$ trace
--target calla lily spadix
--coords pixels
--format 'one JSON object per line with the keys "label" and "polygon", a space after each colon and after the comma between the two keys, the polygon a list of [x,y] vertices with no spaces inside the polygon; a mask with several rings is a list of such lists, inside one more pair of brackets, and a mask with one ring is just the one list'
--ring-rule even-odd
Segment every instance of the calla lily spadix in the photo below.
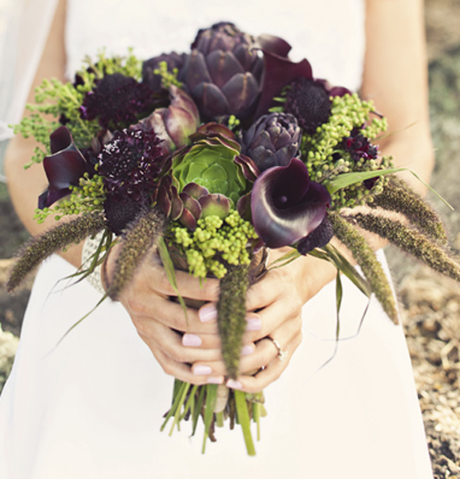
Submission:
{"label": "calla lily spadix", "polygon": [[324,186],[309,179],[307,168],[301,160],[293,158],[288,166],[270,168],[263,172],[256,180],[252,191],[251,200],[252,219],[256,232],[268,247],[276,248],[292,244],[306,237],[322,223],[331,201],[330,194]]}

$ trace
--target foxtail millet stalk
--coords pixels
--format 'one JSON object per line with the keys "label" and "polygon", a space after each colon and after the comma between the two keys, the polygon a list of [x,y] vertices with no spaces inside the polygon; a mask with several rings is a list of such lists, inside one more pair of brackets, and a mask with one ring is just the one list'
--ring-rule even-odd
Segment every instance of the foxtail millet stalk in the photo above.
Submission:
{"label": "foxtail millet stalk", "polygon": [[107,293],[110,298],[116,300],[124,288],[132,278],[136,269],[141,263],[149,251],[157,242],[162,237],[166,224],[166,218],[157,206],[142,212],[133,222],[131,222],[123,233],[123,243],[118,257],[116,260],[114,273],[110,279]]}
{"label": "foxtail millet stalk", "polygon": [[7,285],[7,289],[10,293],[17,288],[29,273],[43,261],[54,253],[68,246],[73,243],[79,243],[89,236],[93,236],[105,227],[105,220],[103,216],[100,212],[95,212],[80,216],[70,221],[57,226],[37,237],[32,238],[28,243],[26,243],[19,253],[19,257],[10,274]]}
{"label": "foxtail millet stalk", "polygon": [[441,219],[437,213],[418,195],[414,192],[402,181],[393,177],[389,183],[380,194],[373,197],[373,201],[368,203],[370,207],[377,207],[403,214],[412,224],[429,236],[443,244],[447,244],[447,235]]}
{"label": "foxtail millet stalk", "polygon": [[406,252],[425,263],[436,271],[460,282],[460,266],[448,253],[430,238],[414,228],[411,228],[399,221],[371,214],[365,214],[359,213],[348,218],[364,229],[374,233],[388,240]]}
{"label": "foxtail millet stalk", "polygon": [[249,285],[249,265],[229,265],[227,274],[220,281],[220,292],[217,304],[218,318],[218,328],[221,341],[221,346],[223,358],[227,371],[228,376],[233,379],[237,378],[239,371],[239,360],[241,352],[242,342],[242,337],[246,329],[246,296]]}
{"label": "foxtail millet stalk", "polygon": [[386,313],[395,324],[399,322],[395,298],[387,277],[384,272],[382,266],[376,257],[375,253],[360,232],[344,218],[337,213],[331,212],[328,216],[333,226],[335,235],[350,251],[360,267],[365,277],[369,282],[372,290]]}

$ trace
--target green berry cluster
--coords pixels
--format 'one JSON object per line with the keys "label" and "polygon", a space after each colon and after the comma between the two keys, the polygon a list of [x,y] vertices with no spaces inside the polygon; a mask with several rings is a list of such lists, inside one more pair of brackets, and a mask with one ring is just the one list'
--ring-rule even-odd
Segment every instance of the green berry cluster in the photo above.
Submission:
{"label": "green berry cluster", "polygon": [[[69,82],[63,83],[56,79],[45,79],[36,90],[35,100],[37,104],[28,104],[26,107],[32,114],[25,118],[17,125],[13,126],[14,132],[21,134],[24,138],[32,137],[45,148],[37,148],[27,167],[43,161],[44,157],[50,154],[49,145],[49,136],[59,125],[59,121],[65,118],[65,123],[71,131],[75,144],[80,148],[89,146],[93,138],[101,128],[96,120],[89,121],[81,119],[79,109],[87,92],[92,90],[96,80],[108,74],[119,73],[137,78],[141,78],[141,62],[130,52],[127,57],[116,57],[106,58],[104,52],[100,52],[94,64],[89,58],[85,59],[85,65],[77,74],[80,80],[77,85]],[[53,120],[46,119],[50,115],[56,119]]]}
{"label": "green berry cluster", "polygon": [[251,246],[258,237],[252,225],[241,217],[235,209],[223,220],[214,214],[198,220],[195,232],[181,226],[172,226],[171,231],[173,244],[178,247],[187,258],[190,273],[195,277],[204,278],[211,274],[220,279],[227,273],[227,265],[249,265],[251,260]]}
{"label": "green berry cluster", "polygon": [[[354,161],[343,145],[343,139],[349,137],[352,131],[357,129],[366,137],[371,139],[375,138],[388,128],[386,119],[378,116],[370,117],[374,109],[373,102],[361,100],[357,94],[332,97],[331,115],[328,122],[318,127],[316,132],[312,135],[304,135],[301,144],[301,154],[307,166],[312,180],[319,183],[330,181],[342,173],[376,171],[391,167],[391,160],[388,156],[377,161],[373,159]],[[385,177],[380,177],[369,191],[361,182],[338,191],[332,197],[334,210],[346,207],[352,208],[371,200],[373,196],[381,192],[386,182]]]}
{"label": "green berry cluster", "polygon": [[171,71],[168,70],[168,65],[166,61],[162,61],[158,63],[158,68],[154,70],[154,73],[161,76],[162,78],[161,84],[163,88],[168,90],[172,84],[180,88],[182,88],[183,84],[177,78],[179,72],[178,68],[175,68]]}
{"label": "green berry cluster", "polygon": [[95,211],[102,210],[105,197],[103,181],[103,177],[97,174],[91,177],[86,172],[83,177],[79,179],[79,186],[70,186],[71,194],[52,207],[36,210],[34,218],[39,224],[43,223],[47,217],[54,213],[55,220],[59,221],[64,216],[95,212]]}

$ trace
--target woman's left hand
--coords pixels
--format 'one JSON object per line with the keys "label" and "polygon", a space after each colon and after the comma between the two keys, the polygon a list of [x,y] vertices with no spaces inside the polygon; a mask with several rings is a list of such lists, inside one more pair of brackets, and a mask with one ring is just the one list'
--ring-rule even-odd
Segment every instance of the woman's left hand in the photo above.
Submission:
{"label": "woman's left hand", "polygon": [[[302,321],[301,314],[304,303],[320,290],[328,282],[334,277],[334,269],[323,261],[312,257],[301,257],[285,266],[270,270],[261,281],[251,286],[247,296],[247,329],[243,339],[243,354],[240,361],[240,376],[235,380],[228,380],[227,385],[232,388],[251,393],[260,391],[280,377],[302,340]],[[191,370],[202,371],[202,366],[210,368],[213,372],[225,375],[225,368],[222,361],[212,363],[194,363]],[[271,251],[272,261],[284,254],[286,249]],[[213,305],[208,304],[204,307],[208,309]]]}

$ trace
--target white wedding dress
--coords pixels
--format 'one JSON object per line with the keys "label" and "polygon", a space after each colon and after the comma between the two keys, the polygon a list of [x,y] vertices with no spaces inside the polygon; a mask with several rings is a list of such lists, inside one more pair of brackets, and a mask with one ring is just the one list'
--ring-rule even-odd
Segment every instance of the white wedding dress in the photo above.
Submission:
{"label": "white wedding dress", "polygon": [[[262,419],[262,436],[255,459],[247,456],[240,430],[217,429],[217,443],[208,443],[206,455],[201,455],[202,429],[191,439],[189,422],[171,436],[160,430],[163,415],[170,407],[173,379],[165,374],[136,332],[128,315],[119,304],[106,301],[55,347],[66,331],[98,302],[100,296],[86,281],[67,288],[59,280],[71,274],[74,269],[56,255],[45,263],[39,271],[24,320],[21,340],[14,367],[0,401],[0,479],[150,479],[205,478],[324,479],[432,479],[424,431],[402,327],[393,325],[373,299],[358,335],[359,324],[368,300],[346,281],[341,320],[341,338],[335,358],[322,368],[334,353],[336,324],[334,283],[327,286],[304,307],[303,341],[282,377],[265,390],[267,417]],[[79,66],[82,57],[106,45],[108,52],[125,53],[128,46],[135,46],[135,52],[146,58],[166,50],[187,51],[197,29],[219,20],[230,20],[251,34],[266,32],[282,36],[294,46],[293,57],[310,59],[315,76],[355,90],[360,84],[364,46],[364,9],[362,0],[292,0],[286,3],[239,0],[220,0],[193,2],[189,0],[145,1],[68,0],[67,44],[69,73]]]}

